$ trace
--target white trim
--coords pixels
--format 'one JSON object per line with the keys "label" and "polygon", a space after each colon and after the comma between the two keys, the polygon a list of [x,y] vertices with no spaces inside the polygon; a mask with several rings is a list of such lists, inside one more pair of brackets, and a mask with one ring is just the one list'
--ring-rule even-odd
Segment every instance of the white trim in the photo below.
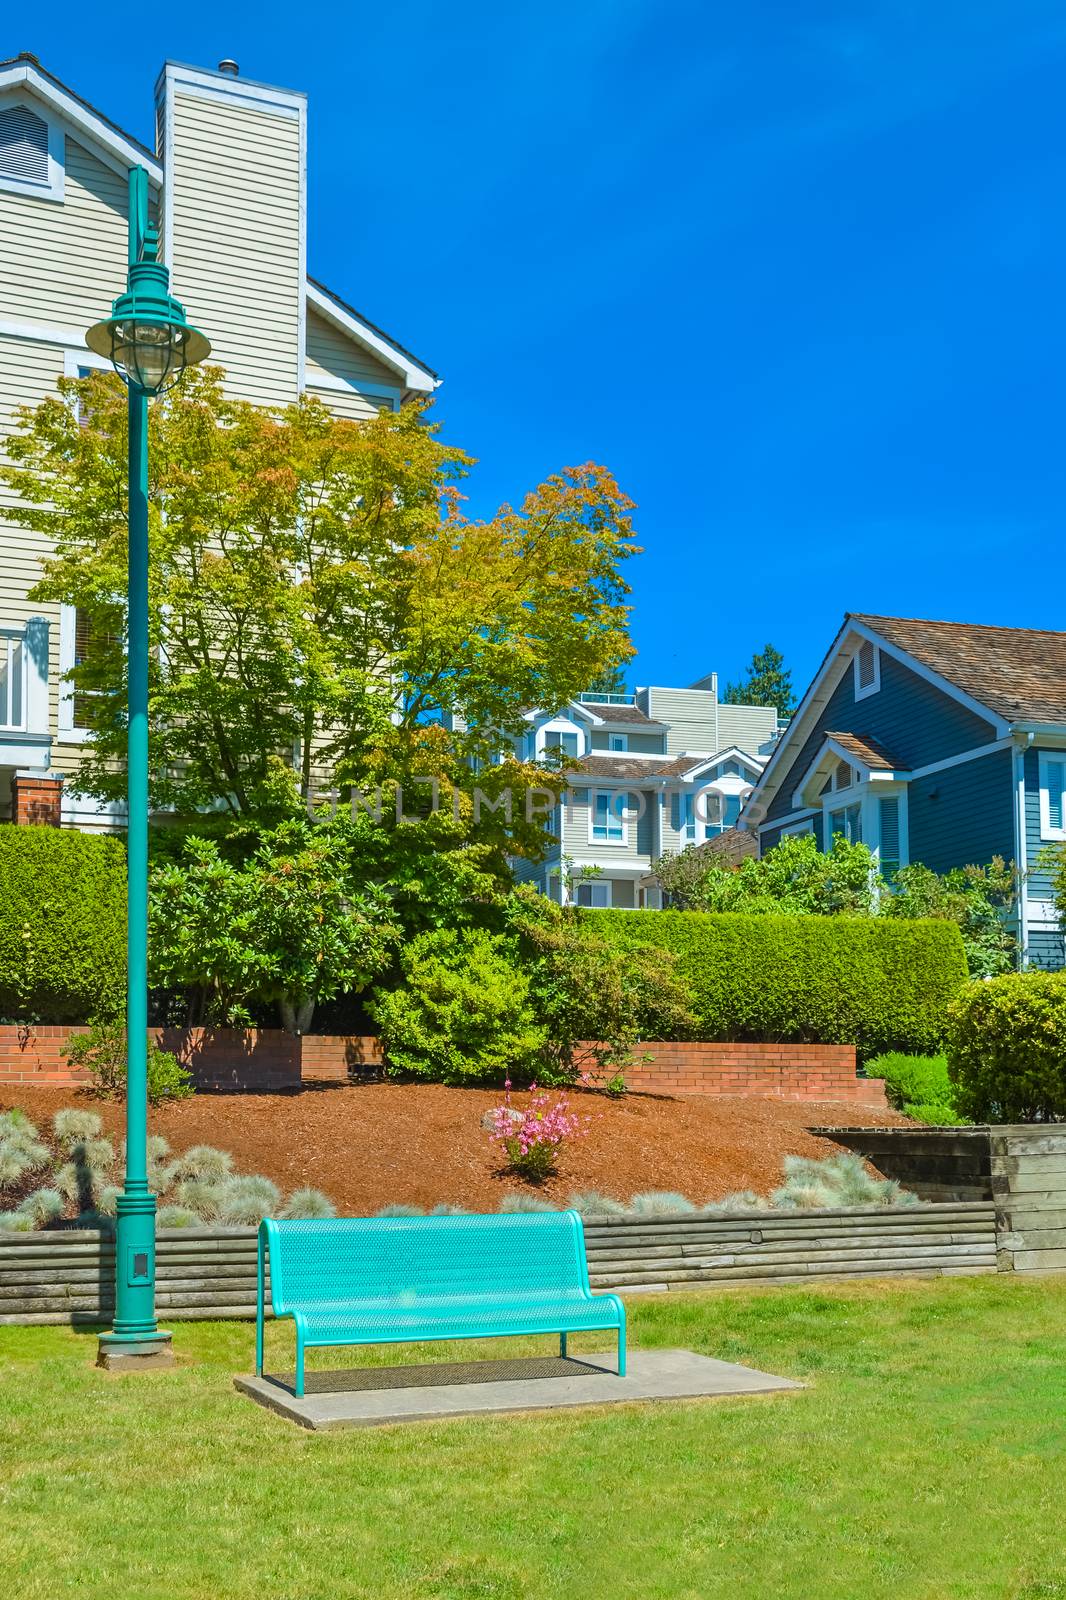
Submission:
{"label": "white trim", "polygon": [[86,136],[111,157],[109,164],[124,175],[131,166],[142,166],[148,171],[150,180],[158,187],[162,182],[163,174],[160,165],[146,150],[123,135],[91,110],[44,76],[32,63],[19,61],[0,71],[0,90],[22,86],[55,109],[79,136]]}
{"label": "white trim", "polygon": [[852,657],[846,648],[852,636],[871,640],[881,652],[899,661],[917,676],[932,684],[948,697],[965,706],[982,720],[991,724],[998,740],[1010,737],[1010,725],[1000,716],[887,640],[871,628],[849,615],[835,637],[822,663],[784,732],[774,746],[753,797],[755,803],[750,813],[751,820],[758,818],[764,796],[768,791],[787,753],[801,749],[813,730],[804,728],[813,713],[822,711],[851,664]]}
{"label": "white trim", "polygon": [[1011,748],[1014,742],[1009,736],[930,764],[912,770],[909,776],[913,779],[922,777],[981,758],[993,753]]}
{"label": "white trim", "polygon": [[110,372],[114,370],[112,362],[87,349],[67,348],[64,352],[64,378],[78,378],[80,368]]}
{"label": "white trim", "polygon": [[1028,962],[1029,932],[1027,880],[1028,869],[1025,764],[1025,754],[1032,742],[1031,734],[1024,743],[1015,748],[1013,760],[1015,799],[1013,819],[1014,831],[1014,853],[1015,867],[1021,889],[1018,898],[1018,913],[1020,956],[1023,968]]}
{"label": "white trim", "polygon": [[398,406],[402,398],[402,389],[398,386],[371,382],[353,381],[324,374],[314,373],[306,381],[304,387],[310,391],[319,390],[388,399]]}
{"label": "white trim", "polygon": [[5,93],[0,83],[0,109],[22,106],[44,124],[46,129],[48,179],[44,182],[9,174],[0,174],[0,190],[55,203],[63,203],[65,189],[65,131],[60,121],[55,115],[47,116],[47,108],[41,106],[33,94],[16,91]]}
{"label": "white trim", "polygon": [[299,115],[299,202],[298,211],[299,247],[297,298],[298,330],[297,353],[297,394],[303,394],[306,386],[307,307],[306,287],[307,273],[308,164],[307,111],[306,97],[301,97]]}
{"label": "white trim", "polygon": [[157,96],[160,84],[174,84],[198,98],[243,103],[248,107],[295,120],[299,117],[301,105],[306,107],[306,95],[300,91],[286,89],[214,70],[195,67],[167,59],[157,81]]}
{"label": "white trim", "polygon": [[306,285],[306,301],[320,315],[368,349],[387,366],[401,375],[406,389],[431,395],[441,382],[412,359],[403,354],[356,315],[346,310],[329,294],[308,281]]}
{"label": "white trim", "polygon": [[40,343],[58,345],[81,351],[87,349],[84,342],[84,330],[29,323],[11,319],[0,319],[0,336]]}
{"label": "white trim", "polygon": [[827,734],[818,753],[793,792],[792,801],[794,806],[803,805],[806,790],[821,774],[827,755],[831,754],[852,768],[860,768],[870,779],[879,774],[888,779],[913,776],[909,769],[901,768],[886,769],[874,768],[860,756],[851,751],[837,739]]}
{"label": "white trim", "polygon": [[781,816],[755,824],[754,831],[761,840],[762,833],[782,829],[788,824],[807,818],[812,818],[820,814],[821,806],[798,808]]}
{"label": "white trim", "polygon": [[851,628],[861,636],[873,642],[882,653],[886,653],[905,666],[917,676],[932,684],[949,697],[954,699],[981,719],[992,724],[999,738],[1009,735],[1011,725],[997,713],[944,677],[918,660],[904,649],[893,644],[864,624],[852,619]]}
{"label": "white trim", "polygon": [[[1042,840],[1061,841],[1066,839],[1066,794],[1060,800],[1060,807],[1063,813],[1062,822],[1059,827],[1053,827],[1050,821],[1050,809],[1049,788],[1047,780],[1047,765],[1051,762],[1066,769],[1066,752],[1061,754],[1038,750],[1040,836]],[[1064,770],[1064,782],[1063,787],[1066,791],[1066,770]]]}
{"label": "white trim", "polygon": [[[856,703],[879,692],[881,687],[880,648],[876,642],[863,639],[853,655],[853,692]],[[874,673],[872,682],[863,688],[860,683],[860,661],[863,643],[870,643],[873,651]]]}

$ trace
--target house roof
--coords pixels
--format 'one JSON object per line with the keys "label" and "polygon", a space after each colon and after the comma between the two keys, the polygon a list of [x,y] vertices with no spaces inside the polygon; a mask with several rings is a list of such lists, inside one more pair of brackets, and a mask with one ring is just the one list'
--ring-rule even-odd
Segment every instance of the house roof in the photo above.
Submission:
{"label": "house roof", "polygon": [[583,758],[576,768],[570,769],[574,775],[583,774],[594,777],[653,781],[665,777],[682,777],[703,764],[705,758],[688,756],[656,758],[617,754],[596,753]]}
{"label": "house roof", "polygon": [[1009,722],[1066,722],[1066,632],[1061,632],[881,616],[853,613],[846,619],[863,625],[932,670]]}
{"label": "house roof", "polygon": [[844,732],[835,732],[827,731],[825,737],[834,742],[870,770],[899,771],[906,769],[906,763],[897,760],[877,741],[870,736]]}
{"label": "house roof", "polygon": [[355,320],[389,346],[398,354],[427,374],[433,379],[440,383],[440,375],[395,339],[367,318],[320,281],[308,275],[307,284],[329,299],[339,310]]}
{"label": "house roof", "polygon": [[[162,166],[154,153],[44,67],[34,55],[24,51],[19,56],[0,61],[0,87],[18,87],[23,84],[62,112],[75,124],[79,132],[96,140],[121,166],[142,163],[157,186],[162,182]],[[402,373],[405,384],[414,391],[431,392],[440,382],[439,375],[392,337],[322,284],[308,275],[304,291],[319,313],[332,315],[344,332]]]}
{"label": "house roof", "polygon": [[758,836],[753,832],[734,827],[730,827],[713,836],[697,847],[699,853],[720,856],[731,866],[738,866],[743,859],[757,856],[759,852]]}
{"label": "house roof", "polygon": [[649,717],[636,705],[605,703],[582,700],[578,704],[601,720],[608,723],[654,727],[662,727],[662,723]]}

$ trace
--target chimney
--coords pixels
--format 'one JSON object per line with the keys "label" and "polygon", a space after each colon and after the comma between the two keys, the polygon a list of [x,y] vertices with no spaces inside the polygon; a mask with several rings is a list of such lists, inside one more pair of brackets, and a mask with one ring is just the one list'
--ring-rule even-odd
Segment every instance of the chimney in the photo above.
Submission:
{"label": "chimney", "polygon": [[239,76],[239,67],[237,62],[231,59],[227,58],[218,63],[217,70],[219,73],[235,77]]}

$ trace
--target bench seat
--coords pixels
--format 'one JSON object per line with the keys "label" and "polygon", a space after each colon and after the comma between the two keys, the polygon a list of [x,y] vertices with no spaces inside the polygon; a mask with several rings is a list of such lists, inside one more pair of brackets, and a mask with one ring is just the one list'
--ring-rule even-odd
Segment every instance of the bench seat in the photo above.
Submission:
{"label": "bench seat", "polygon": [[271,1305],[276,1316],[292,1318],[296,1332],[296,1394],[304,1393],[304,1351],[310,1347],[550,1334],[558,1336],[564,1355],[568,1333],[601,1330],[617,1331],[619,1374],[625,1371],[625,1309],[616,1295],[593,1295],[589,1287],[581,1218],[574,1212],[482,1216],[326,1219],[310,1222],[264,1221],[260,1227],[256,1370],[262,1372],[267,1262]]}

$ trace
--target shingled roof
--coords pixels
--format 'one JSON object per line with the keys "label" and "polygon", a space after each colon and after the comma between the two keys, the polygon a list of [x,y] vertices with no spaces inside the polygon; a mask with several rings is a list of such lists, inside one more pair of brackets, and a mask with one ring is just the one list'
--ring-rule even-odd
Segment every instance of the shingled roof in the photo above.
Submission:
{"label": "shingled roof", "polygon": [[705,763],[706,758],[701,756],[657,757],[641,757],[622,754],[595,753],[583,758],[576,769],[570,769],[574,776],[580,773],[595,777],[653,781],[663,777],[681,777]]}
{"label": "shingled roof", "polygon": [[835,742],[870,770],[897,771],[906,770],[906,764],[897,760],[881,745],[871,737],[845,732],[835,732],[827,731],[825,737]]}
{"label": "shingled roof", "polygon": [[580,701],[581,706],[603,721],[610,723],[658,727],[663,725],[649,717],[637,705],[604,703],[587,701]]}
{"label": "shingled roof", "polygon": [[1009,722],[1066,722],[1066,632],[1057,632],[849,613],[849,620],[862,624],[916,659]]}

